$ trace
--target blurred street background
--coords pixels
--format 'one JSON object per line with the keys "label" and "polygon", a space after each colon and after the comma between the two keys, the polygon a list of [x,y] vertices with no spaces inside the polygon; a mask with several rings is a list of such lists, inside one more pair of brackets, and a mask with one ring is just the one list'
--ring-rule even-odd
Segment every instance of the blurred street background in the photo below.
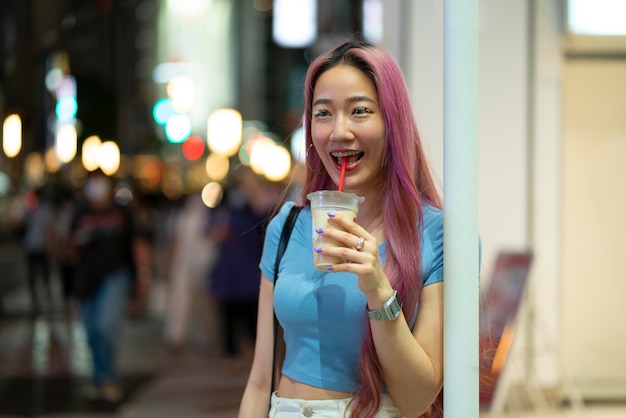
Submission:
{"label": "blurred street background", "polygon": [[0,293],[3,304],[0,319],[0,417],[40,416],[51,417],[98,417],[114,415],[128,417],[171,417],[175,416],[196,417],[235,417],[247,375],[248,357],[234,367],[224,362],[219,353],[219,341],[215,333],[212,340],[207,337],[209,329],[203,334],[205,339],[176,352],[169,350],[163,337],[164,321],[147,307],[129,313],[123,328],[119,358],[121,376],[125,394],[119,402],[90,401],[83,393],[90,381],[91,365],[84,332],[75,312],[64,304],[59,274],[52,275],[52,300],[42,304],[42,311],[35,316],[32,311],[30,296],[24,279],[26,272],[25,259],[20,243],[6,242],[0,245]]}
{"label": "blurred street background", "polygon": [[[237,296],[251,312],[254,295],[240,293],[255,278],[242,273],[225,288],[222,273],[230,266],[254,269],[265,223],[274,208],[296,191],[303,175],[302,86],[307,64],[324,49],[347,37],[359,37],[389,49],[404,71],[421,135],[436,177],[443,187],[444,147],[444,2],[387,0],[0,0],[0,308],[0,416],[95,417],[116,415],[126,417],[235,417],[254,342],[243,317],[232,328],[224,313]],[[497,256],[503,252],[532,252],[532,263],[505,369],[508,380],[497,382],[506,392],[504,405],[530,412],[542,398],[553,407],[534,416],[626,416],[626,322],[618,319],[626,316],[626,264],[621,262],[626,225],[626,113],[626,9],[622,0],[480,0],[478,67],[479,226],[482,246],[481,288],[488,288]],[[84,331],[78,319],[66,258],[68,222],[82,201],[85,178],[97,169],[115,181],[115,200],[131,210],[136,224],[139,298],[129,303],[120,335],[120,364],[125,396],[118,402],[89,401],[85,395],[91,368]],[[566,408],[574,399],[589,407],[584,411]],[[516,397],[517,389],[541,395]]]}

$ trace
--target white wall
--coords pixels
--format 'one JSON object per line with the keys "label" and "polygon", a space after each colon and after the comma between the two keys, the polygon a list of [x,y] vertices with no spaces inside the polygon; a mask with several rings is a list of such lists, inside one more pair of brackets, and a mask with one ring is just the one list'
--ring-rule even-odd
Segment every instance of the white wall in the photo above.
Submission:
{"label": "white wall", "polygon": [[626,234],[626,96],[626,59],[607,59],[586,58],[566,60],[564,68],[563,157],[562,322],[562,347],[563,359],[573,380],[579,385],[584,395],[590,398],[624,398],[626,394],[626,311],[626,266],[624,262],[624,238]]}
{"label": "white wall", "polygon": [[[626,396],[626,372],[623,353],[626,348],[626,330],[619,324],[606,325],[624,316],[623,291],[624,273],[619,257],[625,222],[623,214],[624,164],[624,95],[617,86],[624,86],[623,67],[594,69],[602,75],[583,82],[581,73],[564,69],[564,34],[562,30],[562,0],[481,0],[480,5],[479,170],[479,224],[483,245],[483,284],[489,278],[497,252],[501,250],[531,248],[535,254],[529,288],[529,302],[525,304],[513,355],[515,359],[509,366],[519,380],[542,387],[557,388],[576,383],[585,396]],[[410,18],[399,28],[410,42],[395,47],[401,52],[419,126],[437,175],[443,177],[443,1],[419,0],[410,3]],[[597,127],[582,135],[592,136],[587,145],[564,143],[564,129],[577,139],[582,134],[568,125],[572,121],[578,123],[590,112],[564,115],[563,107],[576,110],[586,105],[592,109],[607,106],[596,114],[606,130],[608,115],[617,114],[612,120],[621,130],[612,128],[608,133]],[[604,94],[592,103],[583,89],[593,81],[603,83],[595,89],[606,88],[616,96]],[[598,175],[593,186],[581,191],[578,182],[591,180],[580,173]],[[589,212],[591,201],[605,201],[602,210]],[[586,98],[572,99],[581,91]],[[593,221],[593,212],[604,218]],[[590,228],[577,227],[582,221]]]}
{"label": "white wall", "polygon": [[[526,195],[528,184],[526,92],[527,88],[526,5],[518,0],[485,0],[480,2],[479,58],[479,225],[483,248],[483,277],[488,278],[497,251],[512,249],[525,249],[528,245],[528,211]],[[443,184],[443,17],[442,2],[433,0],[412,1],[412,24],[407,28],[411,42],[408,52],[407,80],[410,85],[417,121],[436,173]]]}
{"label": "white wall", "polygon": [[[558,343],[559,247],[560,173],[560,42],[558,0],[537,2],[536,51],[529,49],[533,38],[529,33],[529,2],[516,0],[481,0],[480,6],[479,47],[479,225],[483,247],[482,284],[489,279],[498,251],[534,249],[535,256],[530,282],[541,282],[541,293],[533,294],[532,321],[522,321],[515,352],[523,360],[515,363],[519,376],[533,372],[542,384],[555,384],[559,378],[558,359],[553,356],[536,356],[536,346]],[[405,28],[410,43],[405,51],[407,64],[405,69],[421,134],[426,144],[437,175],[443,178],[443,2],[434,0],[411,1],[410,22]],[[542,330],[537,331],[536,320],[541,320]],[[537,359],[525,364],[530,356]]]}

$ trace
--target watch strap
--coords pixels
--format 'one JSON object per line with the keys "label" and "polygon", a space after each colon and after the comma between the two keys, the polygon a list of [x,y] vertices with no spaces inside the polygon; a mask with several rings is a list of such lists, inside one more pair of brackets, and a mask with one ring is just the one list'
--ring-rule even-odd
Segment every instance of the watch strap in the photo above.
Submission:
{"label": "watch strap", "polygon": [[402,303],[395,289],[393,294],[385,303],[380,309],[372,310],[367,309],[367,313],[369,318],[375,320],[391,321],[396,319],[402,311]]}

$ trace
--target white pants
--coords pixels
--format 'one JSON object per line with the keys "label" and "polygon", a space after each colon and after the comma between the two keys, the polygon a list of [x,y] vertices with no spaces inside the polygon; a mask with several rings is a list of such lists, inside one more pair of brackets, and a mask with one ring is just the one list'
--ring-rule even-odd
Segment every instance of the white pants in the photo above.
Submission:
{"label": "white pants", "polygon": [[[295,417],[308,418],[312,417],[317,418],[343,418],[351,398],[324,400],[313,400],[291,399],[278,397],[274,391],[271,397],[271,405],[269,413],[269,418],[291,418]],[[383,418],[401,418],[402,416],[399,410],[392,399],[388,394],[384,394],[381,410],[376,415],[376,417]]]}

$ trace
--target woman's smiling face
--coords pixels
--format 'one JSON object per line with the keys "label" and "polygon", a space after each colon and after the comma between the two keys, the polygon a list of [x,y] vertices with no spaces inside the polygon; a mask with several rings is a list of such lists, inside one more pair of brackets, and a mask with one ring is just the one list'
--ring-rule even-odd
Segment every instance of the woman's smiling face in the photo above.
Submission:
{"label": "woman's smiling face", "polygon": [[373,81],[359,69],[348,65],[339,65],[329,69],[320,75],[314,87],[312,105],[311,131],[312,141],[321,160],[335,184],[339,184],[343,159],[347,157],[347,163],[343,190],[356,193],[363,196],[378,190],[385,143],[385,126],[379,106],[377,92]]}

